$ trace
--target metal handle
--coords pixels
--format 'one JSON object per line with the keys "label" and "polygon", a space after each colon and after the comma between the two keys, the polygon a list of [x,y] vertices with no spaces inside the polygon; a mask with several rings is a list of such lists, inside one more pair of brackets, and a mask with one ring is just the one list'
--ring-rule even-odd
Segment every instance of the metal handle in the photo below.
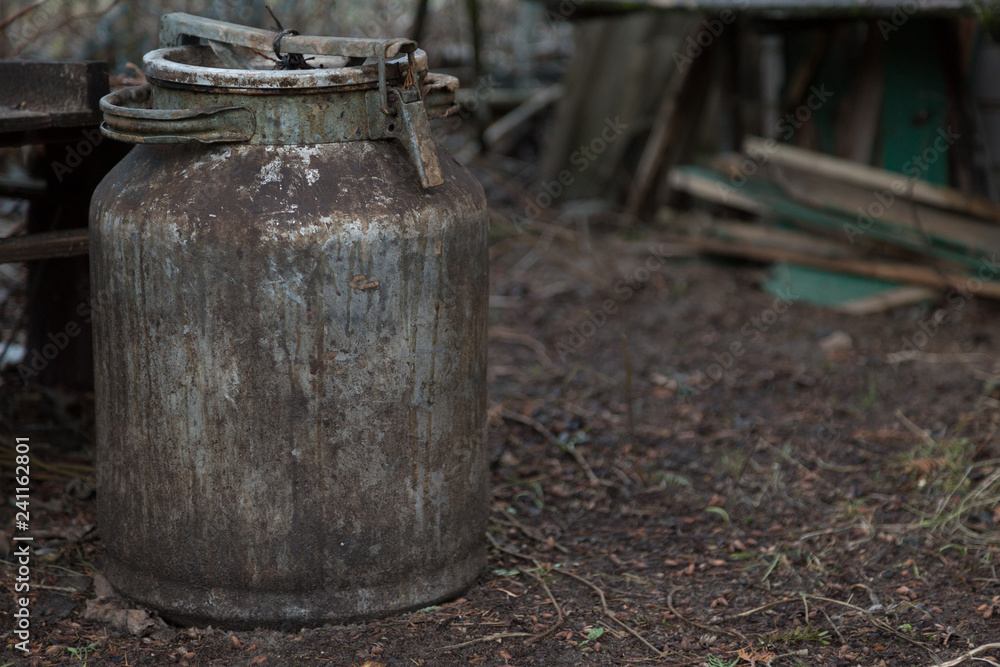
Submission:
{"label": "metal handle", "polygon": [[[369,58],[377,59],[382,113],[392,115],[386,76],[386,62],[405,54],[408,60],[407,87],[415,90],[419,98],[420,92],[415,69],[416,42],[405,38],[396,38],[385,40],[288,34],[281,39],[282,50],[288,53],[347,57],[350,65],[359,65]],[[241,67],[247,62],[233,46],[260,51],[275,49],[275,32],[177,12],[164,15],[161,20],[160,41],[162,47],[177,46],[201,39],[206,40],[219,57],[231,67]]]}
{"label": "metal handle", "polygon": [[[264,51],[271,51],[275,36],[274,32],[177,12],[164,15],[161,20],[160,41],[161,47],[178,46],[187,43],[188,38],[199,38]],[[283,37],[281,44],[284,52],[355,58],[377,58],[384,45],[384,56],[390,59],[414,52],[417,47],[416,42],[407,39],[379,40],[355,38],[318,36],[290,35]]]}
{"label": "metal handle", "polygon": [[248,108],[239,106],[172,110],[149,109],[152,90],[150,83],[114,92],[100,99],[100,107],[104,114],[101,130],[104,135],[120,141],[135,143],[229,143],[247,141],[252,137],[256,128],[255,116]]}

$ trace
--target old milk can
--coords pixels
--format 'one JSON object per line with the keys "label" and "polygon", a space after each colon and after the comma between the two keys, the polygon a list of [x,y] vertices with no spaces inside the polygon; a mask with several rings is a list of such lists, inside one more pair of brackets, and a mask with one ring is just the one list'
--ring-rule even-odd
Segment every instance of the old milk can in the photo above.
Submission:
{"label": "old milk can", "polygon": [[175,620],[236,627],[305,625],[353,620],[433,604],[468,588],[483,567],[487,499],[485,454],[487,270],[487,219],[484,192],[472,175],[432,141],[428,118],[451,110],[456,79],[427,73],[426,56],[412,41],[309,37],[254,29],[172,13],[163,18],[160,48],[143,59],[148,84],[111,94],[102,100],[105,135],[139,145],[101,182],[91,208],[91,264],[94,289],[99,515],[107,577],[121,593]]}

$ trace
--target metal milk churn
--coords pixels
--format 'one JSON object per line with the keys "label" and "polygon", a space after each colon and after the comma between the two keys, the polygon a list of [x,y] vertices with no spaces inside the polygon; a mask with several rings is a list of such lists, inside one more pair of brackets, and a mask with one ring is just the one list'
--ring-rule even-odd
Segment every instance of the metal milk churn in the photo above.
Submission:
{"label": "metal milk churn", "polygon": [[94,299],[99,526],[106,549],[106,575],[119,592],[180,622],[205,622],[228,627],[276,626],[290,628],[377,616],[440,602],[470,586],[485,564],[486,484],[487,219],[484,192],[474,177],[432,141],[428,119],[451,110],[457,79],[427,73],[426,55],[412,42],[300,36],[293,31],[269,32],[182,14],[163,17],[160,47],[143,58],[148,84],[104,97],[104,135],[139,145],[101,182],[91,207],[91,259]]}

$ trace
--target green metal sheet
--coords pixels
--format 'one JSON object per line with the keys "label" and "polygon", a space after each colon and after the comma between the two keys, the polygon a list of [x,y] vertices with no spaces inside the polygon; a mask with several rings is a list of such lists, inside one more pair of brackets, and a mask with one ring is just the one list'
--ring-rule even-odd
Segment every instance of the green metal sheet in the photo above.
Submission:
{"label": "green metal sheet", "polygon": [[817,305],[832,306],[876,295],[899,287],[900,283],[785,263],[773,265],[764,286],[765,290],[772,295],[792,295],[792,300],[800,300]]}
{"label": "green metal sheet", "polygon": [[947,146],[942,150],[934,147],[939,131],[948,127],[946,89],[937,36],[938,27],[932,19],[915,17],[898,27],[891,23],[880,28],[887,41],[885,57],[885,89],[882,113],[882,149],[885,169],[917,177],[935,183],[948,184],[948,163]]}

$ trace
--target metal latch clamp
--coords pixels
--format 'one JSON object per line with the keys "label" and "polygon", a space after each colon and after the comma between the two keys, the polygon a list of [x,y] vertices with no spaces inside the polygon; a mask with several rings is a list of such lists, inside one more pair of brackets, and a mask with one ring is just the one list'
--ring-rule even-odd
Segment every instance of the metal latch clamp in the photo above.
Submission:
{"label": "metal latch clamp", "polygon": [[[383,116],[381,124],[377,119],[369,118],[370,122],[384,126],[385,134],[400,142],[406,150],[417,171],[423,188],[433,187],[444,183],[435,143],[433,139],[415,68],[414,51],[407,51],[407,66],[403,88],[394,87],[388,88],[386,78],[386,64],[390,50],[398,51],[398,44],[408,40],[396,39],[382,42],[377,49],[379,110]],[[391,92],[393,99],[388,98]]]}

